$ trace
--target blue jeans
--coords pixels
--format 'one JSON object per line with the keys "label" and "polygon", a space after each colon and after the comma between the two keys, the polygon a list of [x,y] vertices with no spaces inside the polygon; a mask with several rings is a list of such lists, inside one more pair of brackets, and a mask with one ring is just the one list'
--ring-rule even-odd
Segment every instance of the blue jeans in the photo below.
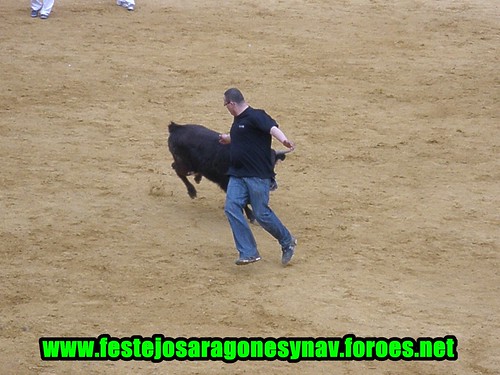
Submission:
{"label": "blue jeans", "polygon": [[229,182],[227,190],[225,206],[225,213],[231,227],[236,247],[240,255],[240,258],[247,258],[259,256],[256,242],[247,220],[243,212],[243,207],[248,203],[250,203],[257,221],[267,232],[277,239],[282,248],[291,244],[293,239],[291,234],[274,213],[269,206],[269,196],[271,183],[271,179],[264,179],[253,177],[245,177],[241,178],[231,176]]}

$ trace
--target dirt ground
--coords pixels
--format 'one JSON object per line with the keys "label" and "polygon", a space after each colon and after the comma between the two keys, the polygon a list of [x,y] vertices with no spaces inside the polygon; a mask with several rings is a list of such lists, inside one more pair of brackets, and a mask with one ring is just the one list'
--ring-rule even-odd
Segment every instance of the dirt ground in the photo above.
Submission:
{"label": "dirt ground", "polygon": [[[499,77],[500,7],[497,0],[403,0],[399,1],[285,0],[225,1],[138,0],[135,13],[116,6],[114,0],[57,0],[49,20],[30,19],[29,1],[2,0],[0,4],[0,257],[0,361],[3,374],[359,374],[497,374],[500,370],[500,279],[499,272],[500,176]],[[239,86],[252,106],[268,110],[298,147],[277,169],[280,188],[272,194],[271,206],[300,241],[291,266],[281,267],[279,245],[259,227],[253,227],[263,260],[251,266],[238,267],[231,233],[223,211],[224,193],[205,179],[197,188],[200,197],[192,201],[170,166],[172,159],[166,147],[168,122],[199,123],[221,132],[228,130],[232,120],[221,102],[225,88]],[[349,333],[359,336],[411,337],[456,335],[459,360],[439,362],[370,361],[352,362],[172,362],[42,362],[37,342],[41,336],[96,337],[104,332],[117,337],[162,335],[169,336],[340,337]]]}

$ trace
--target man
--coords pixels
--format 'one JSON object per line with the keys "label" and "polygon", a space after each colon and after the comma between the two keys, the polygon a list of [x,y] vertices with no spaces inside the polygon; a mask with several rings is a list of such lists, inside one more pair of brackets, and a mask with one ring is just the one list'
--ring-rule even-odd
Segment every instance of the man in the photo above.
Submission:
{"label": "man", "polygon": [[240,90],[231,87],[224,94],[224,105],[230,113],[235,117],[229,134],[223,134],[219,136],[221,144],[230,144],[231,165],[227,173],[230,177],[226,195],[225,212],[231,227],[236,247],[239,253],[239,258],[234,262],[238,265],[245,265],[261,260],[253,234],[248,223],[243,214],[243,207],[250,202],[258,224],[277,239],[282,249],[282,264],[287,265],[293,257],[297,241],[274,213],[269,206],[269,193],[275,177],[271,148],[272,136],[292,151],[295,146],[279,128],[277,123],[263,110],[251,108],[246,102]]}

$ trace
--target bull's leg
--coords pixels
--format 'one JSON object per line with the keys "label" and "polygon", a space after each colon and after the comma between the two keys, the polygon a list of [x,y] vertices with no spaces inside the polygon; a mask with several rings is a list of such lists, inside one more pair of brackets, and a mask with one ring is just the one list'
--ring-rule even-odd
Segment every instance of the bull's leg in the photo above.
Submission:
{"label": "bull's leg", "polygon": [[197,196],[197,192],[195,188],[189,181],[186,176],[185,176],[178,174],[179,178],[182,180],[186,187],[188,192],[188,195],[193,199]]}
{"label": "bull's leg", "polygon": [[196,173],[194,179],[197,184],[199,184],[202,178],[202,174],[198,173]]}
{"label": "bull's leg", "polygon": [[174,161],[171,166],[175,171],[179,178],[182,180],[186,187],[188,192],[188,195],[193,199],[197,196],[197,192],[195,188],[189,181],[186,176],[190,174],[189,168],[181,161],[175,158],[175,155],[174,157]]}
{"label": "bull's leg", "polygon": [[248,219],[251,223],[255,223],[255,219],[256,220],[252,210],[249,206],[248,204],[244,206],[244,211]]}

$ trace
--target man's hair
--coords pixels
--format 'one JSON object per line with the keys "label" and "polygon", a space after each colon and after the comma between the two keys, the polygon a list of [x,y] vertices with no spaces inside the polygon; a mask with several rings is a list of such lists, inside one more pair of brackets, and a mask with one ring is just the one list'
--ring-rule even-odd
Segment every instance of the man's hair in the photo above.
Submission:
{"label": "man's hair", "polygon": [[245,101],[243,95],[239,89],[235,88],[229,88],[224,94],[224,96],[228,102],[241,103]]}

